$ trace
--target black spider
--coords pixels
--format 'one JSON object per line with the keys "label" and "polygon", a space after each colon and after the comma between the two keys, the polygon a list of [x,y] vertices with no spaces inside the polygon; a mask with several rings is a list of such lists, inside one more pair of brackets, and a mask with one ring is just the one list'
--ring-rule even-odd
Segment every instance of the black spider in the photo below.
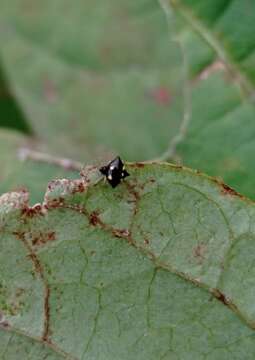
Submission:
{"label": "black spider", "polygon": [[119,156],[114,159],[107,165],[100,168],[99,171],[105,176],[107,180],[114,189],[125,177],[131,175],[125,170],[125,166],[120,157]]}

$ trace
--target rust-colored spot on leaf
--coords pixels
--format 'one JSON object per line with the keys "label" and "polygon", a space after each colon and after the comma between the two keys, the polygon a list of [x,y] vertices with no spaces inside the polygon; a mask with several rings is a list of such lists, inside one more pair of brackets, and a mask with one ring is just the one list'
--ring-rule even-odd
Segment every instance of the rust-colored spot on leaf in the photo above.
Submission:
{"label": "rust-colored spot on leaf", "polygon": [[81,182],[80,181],[77,185],[77,187],[76,187],[72,190],[72,194],[78,193],[76,192],[83,193],[85,191],[85,187],[83,183]]}
{"label": "rust-colored spot on leaf", "polygon": [[54,231],[49,231],[51,232],[45,232],[47,233],[40,232],[35,235],[32,240],[32,244],[35,246],[40,246],[52,241],[56,240],[56,235]]}
{"label": "rust-colored spot on leaf", "polygon": [[91,225],[96,226],[98,225],[102,225],[102,222],[100,218],[99,217],[99,211],[93,211],[89,216],[89,221]]}
{"label": "rust-colored spot on leaf", "polygon": [[48,236],[48,240],[51,241],[55,240],[56,239],[55,232],[49,232],[47,236]]}
{"label": "rust-colored spot on leaf", "polygon": [[242,195],[240,194],[235,190],[229,186],[224,183],[221,183],[222,191],[223,194],[228,194],[234,196],[242,197]]}
{"label": "rust-colored spot on leaf", "polygon": [[30,258],[34,265],[35,269],[36,272],[41,275],[43,272],[42,266],[41,265],[37,257],[34,253],[31,253],[27,255],[27,258]]}
{"label": "rust-colored spot on leaf", "polygon": [[244,198],[244,196],[239,193],[234,189],[229,186],[230,185],[225,184],[221,178],[211,178],[211,180],[219,186],[222,194],[225,195],[236,196],[240,198]]}
{"label": "rust-colored spot on leaf", "polygon": [[230,304],[230,300],[219,290],[218,289],[214,289],[213,292],[214,296],[225,305],[229,305]]}
{"label": "rust-colored spot on leaf", "polygon": [[132,203],[133,203],[133,207],[132,214],[133,217],[137,214],[138,210],[139,203],[140,199],[140,195],[137,190],[136,185],[137,187],[137,183],[125,182],[127,183],[125,183],[128,190],[132,197],[132,200],[128,201]]}
{"label": "rust-colored spot on leaf", "polygon": [[129,238],[130,234],[129,230],[127,229],[114,229],[113,227],[112,231],[113,235],[120,238]]}
{"label": "rust-colored spot on leaf", "polygon": [[150,92],[150,95],[158,105],[164,106],[168,106],[170,103],[172,98],[170,92],[168,88],[164,86],[161,86],[154,89]]}
{"label": "rust-colored spot on leaf", "polygon": [[145,165],[145,164],[141,162],[137,162],[133,165],[139,168],[143,168]]}
{"label": "rust-colored spot on leaf", "polygon": [[201,264],[204,259],[204,256],[207,248],[205,244],[199,244],[195,247],[194,247],[192,252],[194,257],[197,259],[200,264]]}
{"label": "rust-colored spot on leaf", "polygon": [[147,245],[149,245],[149,241],[146,237],[144,240],[144,244]]}
{"label": "rust-colored spot on leaf", "polygon": [[10,325],[7,320],[3,320],[5,321],[0,321],[0,329],[2,326],[2,328],[6,329],[10,327]]}
{"label": "rust-colored spot on leaf", "polygon": [[55,198],[47,200],[47,204],[44,205],[46,209],[52,208],[52,209],[56,208],[61,207],[64,205],[65,201],[63,197],[57,197],[59,198]]}
{"label": "rust-colored spot on leaf", "polygon": [[43,215],[42,206],[41,204],[36,204],[35,206],[31,207],[26,207],[22,209],[22,215],[27,217],[31,218],[38,215]]}
{"label": "rust-colored spot on leaf", "polygon": [[238,310],[236,305],[234,304],[230,298],[229,298],[218,289],[213,289],[213,292],[212,292],[215,297],[221,302],[225,305],[230,307],[233,311],[237,311]]}
{"label": "rust-colored spot on leaf", "polygon": [[21,288],[17,288],[15,292],[15,296],[18,298],[24,294],[25,290],[26,289]]}

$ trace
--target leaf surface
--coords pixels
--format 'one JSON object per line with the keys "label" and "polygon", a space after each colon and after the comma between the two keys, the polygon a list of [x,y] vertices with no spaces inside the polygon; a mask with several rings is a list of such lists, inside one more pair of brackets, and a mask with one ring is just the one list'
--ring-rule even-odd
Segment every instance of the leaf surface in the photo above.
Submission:
{"label": "leaf surface", "polygon": [[[253,359],[255,355],[254,330],[255,311],[254,304],[254,225],[255,209],[254,204],[216,180],[188,170],[165,164],[138,164],[129,164],[130,178],[114,190],[106,183],[81,179],[71,181],[59,180],[50,183],[42,206],[28,207],[28,194],[16,192],[3,195],[0,199],[1,242],[0,263],[1,344],[2,358],[8,360],[27,356],[37,360],[47,355],[51,359],[148,359]],[[87,174],[87,179],[97,176],[97,169]]]}

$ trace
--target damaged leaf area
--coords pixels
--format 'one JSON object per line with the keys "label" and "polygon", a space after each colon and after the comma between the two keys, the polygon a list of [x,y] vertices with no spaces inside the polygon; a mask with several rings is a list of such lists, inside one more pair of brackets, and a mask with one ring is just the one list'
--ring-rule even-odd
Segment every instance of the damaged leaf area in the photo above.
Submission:
{"label": "damaged leaf area", "polygon": [[166,164],[138,164],[127,165],[130,177],[113,190],[106,182],[95,180],[95,170],[78,180],[56,180],[49,184],[43,203],[29,207],[27,192],[15,192],[3,194],[0,201],[0,359],[97,359],[102,360],[165,359],[254,359],[255,353],[254,331],[255,321],[254,292],[255,231],[254,226],[255,210],[254,203],[242,197],[232,189],[216,180],[183,168]]}

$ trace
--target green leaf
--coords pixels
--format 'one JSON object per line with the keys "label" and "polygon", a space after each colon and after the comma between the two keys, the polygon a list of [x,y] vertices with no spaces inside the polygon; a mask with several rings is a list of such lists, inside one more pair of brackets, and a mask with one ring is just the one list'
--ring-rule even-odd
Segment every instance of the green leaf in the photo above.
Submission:
{"label": "green leaf", "polygon": [[55,3],[49,0],[28,6],[26,0],[14,0],[11,7],[6,1],[1,7],[2,30],[0,34],[1,54],[8,79],[24,112],[27,116],[36,134],[46,143],[50,145],[51,151],[57,152],[62,156],[79,159],[83,161],[106,152],[117,153],[128,159],[151,159],[161,154],[167,146],[170,134],[176,134],[182,104],[181,95],[183,79],[179,75],[182,63],[179,49],[169,38],[166,21],[159,5],[153,0],[121,3],[116,0],[106,1],[80,1],[73,6],[67,0]]}
{"label": "green leaf", "polygon": [[180,129],[181,139],[175,147],[170,144],[169,158],[176,159],[186,165],[203,171],[209,174],[222,177],[226,182],[251,198],[255,198],[254,186],[255,176],[255,170],[253,164],[253,156],[255,148],[255,122],[254,92],[255,76],[254,70],[255,20],[255,3],[249,0],[240,1],[236,0],[231,1],[213,0],[170,0],[164,2],[169,22],[176,21],[177,36],[182,45],[187,65],[187,70],[190,74],[189,96],[191,105],[185,109],[189,114],[189,119]]}
{"label": "green leaf", "polygon": [[254,359],[255,353],[254,330],[255,323],[254,292],[254,225],[255,210],[254,203],[244,198],[222,183],[190,170],[166,164],[138,164],[127,166],[131,176],[114,190],[106,183],[91,178],[98,176],[95,168],[85,175],[92,180],[80,179],[71,181],[59,180],[50,183],[43,204],[28,208],[28,194],[16,192],[3,195],[0,199],[0,221],[1,227],[0,248],[0,305],[1,311],[0,328],[0,355],[5,360],[25,358],[78,359],[117,360],[150,359]]}
{"label": "green leaf", "polygon": [[11,191],[19,189],[28,189],[30,193],[31,203],[41,202],[45,193],[45,190],[49,181],[61,177],[66,177],[70,179],[77,177],[78,171],[72,171],[58,165],[39,161],[35,159],[33,160],[22,160],[20,154],[23,148],[30,148],[37,143],[30,138],[23,136],[15,132],[4,130],[0,130],[0,166],[1,170],[0,177],[0,194],[7,191]]}

